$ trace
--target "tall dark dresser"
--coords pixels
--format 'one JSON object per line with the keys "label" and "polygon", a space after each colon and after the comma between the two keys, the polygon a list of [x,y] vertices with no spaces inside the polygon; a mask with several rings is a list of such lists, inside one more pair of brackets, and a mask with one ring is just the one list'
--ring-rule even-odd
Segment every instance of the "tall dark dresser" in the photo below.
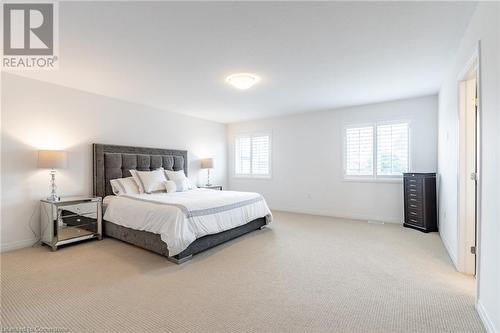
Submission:
{"label": "tall dark dresser", "polygon": [[437,216],[436,182],[436,173],[404,173],[403,177],[404,195],[404,211],[405,217],[404,226],[426,232],[438,231]]}

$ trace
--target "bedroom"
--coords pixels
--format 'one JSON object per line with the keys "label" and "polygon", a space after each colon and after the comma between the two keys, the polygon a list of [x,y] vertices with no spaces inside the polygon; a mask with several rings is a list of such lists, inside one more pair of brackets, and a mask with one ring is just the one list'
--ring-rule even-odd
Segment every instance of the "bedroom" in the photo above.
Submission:
{"label": "bedroom", "polygon": [[[28,38],[13,21],[27,8],[2,3],[4,48],[18,39],[17,50],[32,41],[47,42],[47,35],[36,28],[52,20],[51,53],[32,55],[56,61],[54,67],[7,68],[13,59],[29,59],[29,53],[2,53],[1,102],[1,326],[6,331],[42,329],[81,332],[151,331],[246,332],[500,332],[499,130],[499,27],[500,5],[496,2],[69,2],[44,2],[53,5],[50,16],[45,16],[47,7],[31,8]],[[459,82],[469,78],[469,70],[476,74],[479,106],[478,139],[477,224],[471,233],[461,218],[468,211],[462,194],[465,171]],[[434,222],[425,233],[402,225],[408,221],[403,172],[434,176]],[[111,181],[124,178],[137,193],[123,195]],[[97,230],[70,227],[90,216]],[[55,168],[55,200],[46,200],[51,193],[50,169]],[[388,167],[383,163],[387,149],[400,160]],[[477,231],[476,255],[467,252],[473,232]],[[61,240],[70,230],[85,234]],[[386,146],[387,131],[398,135]],[[153,187],[141,186],[141,181],[153,181]],[[76,210],[92,207],[92,215]],[[177,188],[169,194],[166,182]],[[134,169],[145,174],[133,178]]]}

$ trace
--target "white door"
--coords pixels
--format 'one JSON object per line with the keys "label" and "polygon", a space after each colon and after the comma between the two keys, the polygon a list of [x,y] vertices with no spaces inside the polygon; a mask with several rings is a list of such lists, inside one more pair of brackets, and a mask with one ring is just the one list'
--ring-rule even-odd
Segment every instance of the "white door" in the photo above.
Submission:
{"label": "white door", "polygon": [[464,258],[463,265],[463,272],[470,274],[475,274],[476,261],[475,250],[476,245],[477,185],[477,92],[476,78],[471,78],[460,83],[460,128],[461,132],[460,139],[460,215],[463,220],[463,226],[462,235],[465,246],[462,250]]}

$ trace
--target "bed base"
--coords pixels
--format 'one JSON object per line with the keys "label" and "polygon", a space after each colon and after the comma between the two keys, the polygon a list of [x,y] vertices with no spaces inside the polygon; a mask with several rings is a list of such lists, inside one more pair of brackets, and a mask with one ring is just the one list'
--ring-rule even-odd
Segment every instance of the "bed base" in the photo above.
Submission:
{"label": "bed base", "polygon": [[176,264],[181,264],[188,261],[192,259],[193,255],[189,255],[189,256],[181,258],[182,259],[177,259],[174,257],[167,257],[167,261],[168,260]]}
{"label": "bed base", "polygon": [[118,225],[108,221],[103,221],[103,228],[104,235],[121,240],[139,247],[143,248],[161,255],[167,257],[168,260],[177,264],[181,264],[192,259],[193,255],[231,240],[253,231],[266,227],[266,218],[262,217],[254,220],[244,225],[215,234],[205,236],[198,239],[191,243],[188,248],[174,256],[169,256],[167,244],[161,240],[160,235],[145,231],[136,230]]}

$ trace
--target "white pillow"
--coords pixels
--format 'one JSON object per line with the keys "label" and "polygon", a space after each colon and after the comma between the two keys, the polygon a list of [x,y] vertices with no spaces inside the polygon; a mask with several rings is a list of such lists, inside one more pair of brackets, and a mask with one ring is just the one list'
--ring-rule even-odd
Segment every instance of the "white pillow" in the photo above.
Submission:
{"label": "white pillow", "polygon": [[165,183],[166,192],[168,193],[172,193],[177,191],[177,187],[175,182],[173,181],[167,180]]}
{"label": "white pillow", "polygon": [[189,190],[196,189],[197,187],[197,186],[193,184],[189,178],[186,178],[187,182],[187,186]]}
{"label": "white pillow", "polygon": [[165,174],[169,181],[170,180],[174,181],[176,180],[183,179],[187,178],[183,170],[174,171],[170,170],[164,170]]}
{"label": "white pillow", "polygon": [[186,177],[185,179],[179,180],[174,180],[174,181],[176,185],[177,191],[180,192],[186,191],[190,189],[188,184],[188,180]]}
{"label": "white pillow", "polygon": [[196,188],[192,183],[186,176],[183,170],[175,171],[168,170],[164,170],[165,174],[169,181],[170,180],[176,182],[179,192],[179,186],[184,189],[181,191],[190,190]]}
{"label": "white pillow", "polygon": [[165,187],[164,183],[166,180],[164,170],[162,168],[152,171],[146,171],[130,170],[133,178],[137,184],[139,188],[140,193],[151,193],[157,191],[164,191]]}
{"label": "white pillow", "polygon": [[136,183],[133,177],[129,177],[125,178],[121,178],[110,180],[110,182],[113,192],[116,195],[131,194],[136,194],[140,193],[139,188]]}

